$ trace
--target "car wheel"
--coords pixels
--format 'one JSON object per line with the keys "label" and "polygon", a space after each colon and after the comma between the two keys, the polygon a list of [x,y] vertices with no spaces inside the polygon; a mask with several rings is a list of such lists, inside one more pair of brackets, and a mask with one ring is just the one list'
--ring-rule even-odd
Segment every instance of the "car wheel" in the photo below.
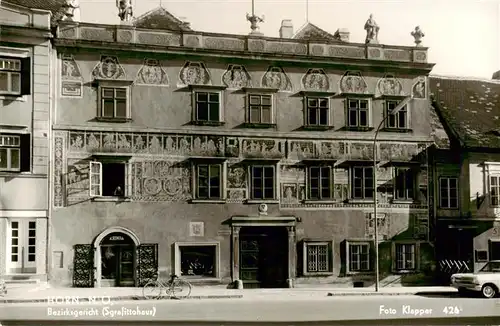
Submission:
{"label": "car wheel", "polygon": [[486,284],[486,285],[483,286],[481,292],[483,296],[483,297],[488,298],[492,298],[496,296],[496,292],[497,292],[495,288],[491,285]]}

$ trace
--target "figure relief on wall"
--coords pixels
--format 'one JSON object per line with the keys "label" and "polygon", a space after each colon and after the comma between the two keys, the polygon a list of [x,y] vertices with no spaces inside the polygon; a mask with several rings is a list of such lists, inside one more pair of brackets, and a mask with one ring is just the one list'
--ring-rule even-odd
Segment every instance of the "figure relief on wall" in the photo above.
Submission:
{"label": "figure relief on wall", "polygon": [[310,68],[302,78],[303,88],[307,90],[324,91],[328,91],[330,87],[329,79],[327,75],[323,69]]}
{"label": "figure relief on wall", "polygon": [[271,157],[284,157],[284,149],[285,145],[284,141],[274,140],[247,139],[246,139],[242,141],[242,154],[247,157],[264,157],[262,158]]}
{"label": "figure relief on wall", "polygon": [[363,94],[367,93],[367,84],[362,76],[360,72],[346,72],[341,79],[339,87],[341,93],[354,94]]}
{"label": "figure relief on wall", "polygon": [[346,153],[345,152],[345,144],[344,142],[336,141],[331,141],[329,142],[321,142],[319,148],[319,157],[324,158],[335,158],[340,159],[344,157]]}
{"label": "figure relief on wall", "polygon": [[284,204],[295,204],[299,202],[299,189],[298,184],[294,183],[282,183],[282,187],[281,203]]}
{"label": "figure relief on wall", "polygon": [[280,180],[285,183],[304,183],[305,181],[305,166],[293,165],[284,164],[280,166]]}
{"label": "figure relief on wall", "polygon": [[378,88],[379,95],[398,96],[404,95],[403,88],[403,87],[400,81],[392,75],[386,75],[386,76],[378,81],[378,85],[377,90]]}
{"label": "figure relief on wall", "polygon": [[419,77],[417,81],[413,86],[412,88],[412,92],[413,98],[420,99],[425,99],[427,98],[426,93],[426,78],[424,77]]}
{"label": "figure relief on wall", "polygon": [[213,136],[195,136],[193,140],[193,145],[192,154],[196,155],[205,156],[224,156],[224,141],[223,137]]}
{"label": "figure relief on wall", "polygon": [[371,143],[351,143],[349,147],[349,156],[351,159],[368,160],[373,160],[373,144]]}
{"label": "figure relief on wall", "polygon": [[63,54],[61,57],[61,96],[66,97],[81,97],[83,92],[83,79],[80,68],[77,63],[73,56],[69,54]]}
{"label": "figure relief on wall", "polygon": [[250,76],[245,67],[241,65],[230,64],[227,69],[222,76],[222,83],[230,89],[238,89],[246,87],[251,87],[252,85]]}
{"label": "figure relief on wall", "polygon": [[247,184],[246,183],[246,172],[244,168],[240,166],[231,166],[228,170],[228,188],[246,188]]}
{"label": "figure relief on wall", "polygon": [[92,79],[104,79],[117,80],[126,78],[126,74],[124,69],[118,60],[117,56],[101,56],[100,62],[96,65],[92,71]]}
{"label": "figure relief on wall", "polygon": [[240,153],[239,146],[239,141],[237,138],[227,137],[226,139],[225,154],[226,156],[231,157],[238,157]]}
{"label": "figure relief on wall", "polygon": [[187,61],[181,70],[179,76],[181,86],[182,85],[211,85],[211,78],[209,72],[204,63],[200,62],[191,62]]}
{"label": "figure relief on wall", "polygon": [[418,144],[397,144],[383,143],[380,144],[379,157],[381,160],[388,161],[411,161],[418,153]]}
{"label": "figure relief on wall", "polygon": [[375,232],[374,233],[375,227],[375,220],[377,224],[379,239],[388,239],[389,235],[389,224],[390,220],[386,213],[380,213],[376,215],[376,219],[373,213],[366,213],[366,238],[374,238]]}
{"label": "figure relief on wall", "polygon": [[292,86],[291,82],[289,78],[282,67],[274,66],[270,66],[264,75],[261,83],[263,88],[270,88],[277,89],[281,91],[285,91],[288,92],[292,91]]}
{"label": "figure relief on wall", "polygon": [[153,59],[148,59],[146,58],[143,65],[138,72],[135,82],[136,85],[162,86],[168,86],[169,84],[168,76],[166,72],[160,64],[159,60]]}
{"label": "figure relief on wall", "polygon": [[288,143],[290,148],[289,151],[289,158],[298,160],[306,158],[310,158],[315,157],[315,145],[313,142],[301,141],[292,141]]}

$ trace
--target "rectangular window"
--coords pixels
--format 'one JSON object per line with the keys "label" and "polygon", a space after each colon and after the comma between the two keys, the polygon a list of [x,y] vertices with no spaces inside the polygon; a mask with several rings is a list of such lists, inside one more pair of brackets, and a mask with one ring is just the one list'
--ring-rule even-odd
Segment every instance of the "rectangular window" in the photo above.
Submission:
{"label": "rectangular window", "polygon": [[368,100],[358,100],[348,99],[348,112],[347,116],[348,122],[348,127],[369,127],[369,111]]}
{"label": "rectangular window", "polygon": [[218,244],[185,244],[187,243],[181,244],[177,243],[175,246],[176,250],[175,258],[176,262],[176,274],[183,277],[190,278],[214,278],[218,277],[218,261],[219,257],[218,248]]}
{"label": "rectangular window", "polygon": [[221,198],[221,194],[222,166],[219,164],[201,164],[197,166],[197,198],[202,199],[217,199]]}
{"label": "rectangular window", "polygon": [[355,199],[368,199],[373,198],[373,167],[353,167],[352,170],[352,197]]}
{"label": "rectangular window", "polygon": [[101,107],[101,118],[118,119],[124,119],[128,118],[128,88],[104,87],[100,87]]}
{"label": "rectangular window", "polygon": [[196,121],[209,122],[220,122],[220,94],[216,92],[195,92]]}
{"label": "rectangular window", "polygon": [[489,250],[489,260],[492,261],[496,261],[500,260],[500,241],[495,241],[490,240],[489,243],[488,252]]}
{"label": "rectangular window", "polygon": [[252,199],[262,200],[275,198],[275,166],[252,166],[251,169],[251,195]]}
{"label": "rectangular window", "polygon": [[439,179],[440,202],[440,208],[458,208],[458,179],[451,177],[444,177]]}
{"label": "rectangular window", "polygon": [[21,140],[20,136],[12,135],[0,135],[0,171],[21,171]]}
{"label": "rectangular window", "polygon": [[307,105],[307,125],[312,126],[328,126],[328,122],[329,102],[328,98],[322,98],[306,97]]}
{"label": "rectangular window", "polygon": [[500,206],[500,176],[490,176],[490,194],[491,206]]}
{"label": "rectangular window", "polygon": [[396,108],[399,103],[398,101],[386,101],[386,114],[388,115],[387,122],[387,128],[396,129],[406,129],[408,126],[408,115],[407,106],[405,106],[396,113],[390,113]]}
{"label": "rectangular window", "polygon": [[309,199],[316,200],[327,200],[332,199],[332,182],[333,184],[332,175],[332,171],[330,167],[309,167]]}
{"label": "rectangular window", "polygon": [[414,175],[413,171],[409,168],[401,168],[397,167],[399,168],[395,168],[395,200],[412,200],[414,197]]}
{"label": "rectangular window", "polygon": [[257,124],[272,124],[272,95],[264,95],[250,94],[249,97],[249,122]]}
{"label": "rectangular window", "polygon": [[396,266],[396,270],[414,270],[416,267],[416,244],[395,244]]}
{"label": "rectangular window", "polygon": [[21,60],[17,59],[5,58],[0,58],[0,94],[5,95],[21,95],[21,90],[22,86],[21,84],[22,64]]}
{"label": "rectangular window", "polygon": [[309,242],[305,243],[306,269],[306,273],[326,273],[331,272],[331,267],[332,265],[330,259],[331,254],[330,253],[330,244],[327,242]]}
{"label": "rectangular window", "polygon": [[348,243],[348,248],[349,270],[351,272],[360,272],[369,271],[370,267],[369,261],[370,257],[370,243]]}
{"label": "rectangular window", "polygon": [[110,197],[124,197],[126,194],[126,164],[117,162],[90,162],[90,196],[93,197],[105,196]]}

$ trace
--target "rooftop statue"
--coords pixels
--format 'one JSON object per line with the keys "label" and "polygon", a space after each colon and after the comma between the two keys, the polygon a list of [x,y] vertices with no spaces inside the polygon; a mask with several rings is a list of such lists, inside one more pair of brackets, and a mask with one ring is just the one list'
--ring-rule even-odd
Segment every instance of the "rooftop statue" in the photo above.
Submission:
{"label": "rooftop statue", "polygon": [[423,36],[424,38],[425,36],[425,35],[422,30],[421,30],[419,26],[416,26],[415,29],[411,34],[414,38],[414,43],[415,41],[416,46],[421,46]]}
{"label": "rooftop statue", "polygon": [[366,22],[364,28],[366,30],[367,34],[365,42],[366,43],[378,44],[378,33],[380,28],[379,27],[373,18],[373,14],[370,14],[369,18]]}
{"label": "rooftop statue", "polygon": [[117,0],[116,4],[119,11],[118,15],[123,22],[130,22],[132,19],[133,15],[133,11],[132,4],[131,0]]}

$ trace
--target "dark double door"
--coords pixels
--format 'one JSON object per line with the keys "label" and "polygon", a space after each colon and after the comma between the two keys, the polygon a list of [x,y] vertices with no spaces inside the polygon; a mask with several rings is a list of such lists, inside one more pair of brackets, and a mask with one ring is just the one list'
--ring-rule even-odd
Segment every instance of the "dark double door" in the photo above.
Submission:
{"label": "dark double door", "polygon": [[288,235],[286,227],[243,227],[240,231],[240,277],[245,288],[278,288],[287,287],[288,269]]}
{"label": "dark double door", "polygon": [[135,256],[135,246],[131,245],[103,245],[101,248],[102,268],[101,272],[102,278],[109,286],[124,287],[131,287],[135,286],[135,279],[134,274],[135,268],[134,264]]}

